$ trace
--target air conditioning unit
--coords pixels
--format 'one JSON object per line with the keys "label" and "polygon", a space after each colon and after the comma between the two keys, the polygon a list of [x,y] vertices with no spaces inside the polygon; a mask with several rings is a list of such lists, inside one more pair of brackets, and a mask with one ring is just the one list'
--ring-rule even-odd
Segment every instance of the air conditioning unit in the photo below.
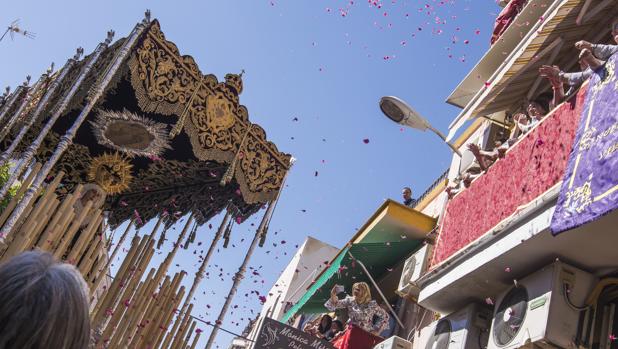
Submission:
{"label": "air conditioning unit", "polygon": [[413,345],[414,349],[484,349],[487,342],[491,318],[491,310],[473,303],[464,308],[440,319],[431,324],[421,331],[420,335]]}
{"label": "air conditioning unit", "polygon": [[426,244],[406,260],[397,291],[397,294],[405,298],[417,299],[420,289],[415,283],[420,277],[422,272],[424,272],[429,262],[430,254],[428,251],[428,245]]}
{"label": "air conditioning unit", "polygon": [[376,345],[373,349],[412,349],[412,343],[401,338],[396,336],[393,336]]}
{"label": "air conditioning unit", "polygon": [[517,348],[531,343],[543,348],[553,348],[558,347],[567,348],[572,347],[577,331],[580,312],[576,308],[582,306],[597,279],[591,274],[558,261],[546,267],[519,281],[517,285],[502,294],[496,301],[489,342],[488,349],[504,349]]}

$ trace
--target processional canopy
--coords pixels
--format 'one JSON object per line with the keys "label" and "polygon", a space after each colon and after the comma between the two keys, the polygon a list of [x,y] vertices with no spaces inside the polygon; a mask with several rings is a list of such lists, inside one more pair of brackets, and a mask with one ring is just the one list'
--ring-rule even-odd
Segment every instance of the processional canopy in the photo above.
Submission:
{"label": "processional canopy", "polygon": [[[291,156],[279,151],[274,143],[268,141],[264,129],[250,121],[247,108],[240,104],[239,97],[243,89],[242,74],[227,74],[221,83],[214,75],[202,73],[192,57],[181,55],[176,45],[165,38],[155,19],[142,34],[96,106],[78,130],[73,142],[55,167],[55,172],[65,171],[61,189],[68,193],[78,184],[94,183],[106,192],[104,209],[109,211],[108,222],[112,228],[133,217],[140,226],[156,216],[164,215],[169,223],[191,211],[201,225],[226,207],[233,207],[236,221],[243,221],[277,196],[290,163]],[[89,91],[105,72],[107,66],[119,52],[125,39],[120,39],[104,51],[72,100],[67,111],[55,124],[36,156],[39,161],[45,161],[76,118],[89,97]],[[89,57],[85,58],[73,66],[48,105],[54,106],[76,81]],[[22,151],[37,134],[53,110],[48,110],[34,124],[20,147]]]}

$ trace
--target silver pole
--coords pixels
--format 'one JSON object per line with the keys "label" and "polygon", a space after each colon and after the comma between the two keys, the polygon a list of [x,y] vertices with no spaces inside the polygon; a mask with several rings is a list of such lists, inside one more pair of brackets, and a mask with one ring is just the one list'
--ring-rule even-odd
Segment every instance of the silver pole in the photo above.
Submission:
{"label": "silver pole", "polygon": [[359,263],[364,272],[368,277],[375,288],[378,292],[387,307],[398,323],[401,328],[402,328],[406,327],[404,325],[390,305],[389,302],[369,272],[365,266],[361,261],[357,259],[349,252],[348,253],[352,259]]}
{"label": "silver pole", "polygon": [[4,139],[15,125],[26,108],[31,101],[37,91],[41,86],[46,79],[48,79],[51,74],[51,70],[53,69],[53,62],[51,68],[46,71],[32,87],[25,87],[28,89],[25,97],[22,101],[19,107],[11,116],[2,126],[0,133],[0,142]]}
{"label": "silver pole", "polygon": [[253,239],[245,257],[238,271],[235,275],[233,279],[233,284],[225,301],[214,327],[211,333],[205,348],[210,349],[213,344],[218,332],[218,328],[222,323],[233,298],[236,293],[239,284],[242,279],[246,270],[246,267],[254,251],[257,246],[261,236],[259,232],[255,234]]}
{"label": "silver pole", "polygon": [[0,112],[3,112],[4,110],[5,103],[7,102],[7,98],[9,97],[10,93],[10,86],[7,86],[4,93],[0,96]]}
{"label": "silver pole", "polygon": [[[30,163],[44,139],[48,134],[55,123],[66,110],[69,103],[80,88],[82,83],[91,70],[98,59],[104,50],[112,42],[114,31],[109,31],[105,40],[96,48],[88,62],[58,107],[34,140],[22,154],[22,159],[17,166],[7,181],[0,190],[0,198],[4,197],[8,192],[13,184],[19,177],[23,171]],[[14,149],[9,148],[0,158],[2,164],[9,159],[11,154]],[[18,144],[11,144],[11,147],[16,146]]]}
{"label": "silver pole", "polygon": [[205,270],[218,242],[222,236],[228,223],[231,218],[231,214],[226,214],[222,222],[213,239],[205,257],[197,272],[191,288],[188,293],[186,297],[180,312],[178,314],[176,321],[180,321],[180,320],[184,315],[199,284],[203,278]]}
{"label": "silver pole", "polygon": [[25,192],[23,197],[4,225],[0,230],[0,246],[5,245],[7,236],[16,224],[22,214],[31,200],[32,200],[53,167],[63,154],[71,143],[77,131],[101,96],[117,71],[127,56],[140,35],[144,30],[149,21],[149,11],[146,17],[142,22],[137,24],[112,62],[100,83],[96,85],[87,98],[88,102],[79,115],[69,130],[61,138],[54,152],[37,175],[34,180],[29,189]]}
{"label": "silver pole", "polygon": [[[9,148],[0,155],[0,166],[4,165],[5,163],[10,157],[32,125],[37,119],[47,105],[49,100],[67,76],[69,70],[72,68],[83,52],[83,50],[80,46],[74,56],[68,60],[65,66],[61,71],[60,75],[54,80],[47,90],[43,98],[38,104],[36,109],[32,115],[28,119],[15,138],[11,142]],[[0,193],[0,197],[5,196]]]}
{"label": "silver pole", "polygon": [[27,91],[30,78],[30,76],[28,76],[25,82],[15,90],[8,101],[4,104],[2,109],[0,113],[0,121],[1,123],[8,113],[8,112],[17,101],[17,100],[24,90]]}
{"label": "silver pole", "polygon": [[[240,283],[243,278],[248,264],[254,251],[260,240],[267,232],[269,221],[268,219],[262,221],[253,239],[245,257],[238,271],[233,278],[233,283],[229,293],[225,300],[225,301],[214,327],[210,335],[207,343],[204,349],[211,349],[218,332],[218,327],[223,321]],[[265,213],[265,217],[272,217],[272,215],[285,184],[289,170],[288,171],[282,181],[281,185],[275,199],[269,202],[268,208]],[[295,160],[293,157],[290,162],[290,167]]]}

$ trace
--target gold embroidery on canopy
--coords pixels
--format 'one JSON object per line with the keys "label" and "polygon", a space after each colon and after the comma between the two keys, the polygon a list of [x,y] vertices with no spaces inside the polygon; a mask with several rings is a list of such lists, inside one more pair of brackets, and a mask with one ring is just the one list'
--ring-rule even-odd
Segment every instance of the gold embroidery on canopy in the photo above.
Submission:
{"label": "gold embroidery on canopy", "polygon": [[[153,21],[129,59],[131,82],[135,92],[140,109],[148,113],[157,113],[178,118],[176,125],[171,133],[172,138],[182,129],[188,134],[194,154],[199,160],[230,164],[238,154],[240,162],[239,169],[233,171],[246,203],[265,202],[274,198],[289,167],[290,155],[279,152],[274,144],[266,140],[266,135],[263,129],[249,121],[247,108],[239,103],[239,95],[242,91],[242,80],[240,75],[228,74],[224,82],[218,82],[215,76],[202,74],[192,57],[181,55],[176,45],[166,40],[157,21]],[[242,141],[246,134],[246,141]]]}

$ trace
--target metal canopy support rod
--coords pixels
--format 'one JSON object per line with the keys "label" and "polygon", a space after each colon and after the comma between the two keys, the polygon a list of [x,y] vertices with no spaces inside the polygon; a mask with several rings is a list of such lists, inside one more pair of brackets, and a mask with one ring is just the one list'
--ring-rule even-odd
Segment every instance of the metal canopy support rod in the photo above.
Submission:
{"label": "metal canopy support rod", "polygon": [[[238,271],[235,275],[233,279],[233,283],[229,293],[222,308],[215,325],[221,325],[224,319],[230,304],[237,290],[239,284],[242,279],[246,270],[247,265],[262,235],[257,232],[254,237],[243,261]],[[218,331],[218,327],[214,327],[211,333],[205,348],[210,349],[214,343]]]}
{"label": "metal canopy support rod", "polygon": [[27,86],[27,82],[23,82],[25,83],[20,86],[18,86],[11,96],[9,100],[5,102],[5,103],[0,111],[0,123],[4,119],[8,112],[13,106],[17,101],[17,100],[23,91],[24,90],[28,88]]}
{"label": "metal canopy support rod", "polygon": [[222,223],[220,229],[218,229],[213,239],[205,257],[197,272],[191,288],[188,293],[186,297],[183,305],[180,312],[178,314],[176,321],[180,321],[184,315],[199,284],[203,278],[205,270],[218,242],[223,234],[224,228],[228,223],[231,217],[227,212]]}
{"label": "metal canopy support rod", "polygon": [[42,74],[38,80],[33,86],[23,88],[27,89],[26,94],[19,107],[2,126],[0,129],[0,141],[2,141],[9,133],[21,115],[28,106],[32,100],[34,96],[37,91],[50,76],[53,68],[53,62],[51,66],[44,74]]}
{"label": "metal canopy support rod", "polygon": [[402,322],[399,318],[397,314],[392,308],[387,299],[373,278],[365,266],[361,261],[357,259],[349,252],[348,253],[353,260],[359,263],[364,272],[370,280],[373,285],[378,292],[387,307],[398,323],[401,328],[405,328],[404,324]]}
{"label": "metal canopy support rod", "polygon": [[54,152],[37,175],[30,187],[26,192],[18,205],[12,213],[0,231],[0,245],[6,245],[5,240],[25,210],[27,205],[34,197],[53,167],[63,154],[71,143],[75,134],[103,93],[119,68],[129,54],[133,46],[149,22],[149,11],[142,22],[137,24],[111,63],[99,84],[95,85],[93,90],[91,90],[87,99],[87,103],[69,130],[61,138]]}
{"label": "metal canopy support rod", "polygon": [[[76,54],[70,58],[62,69],[60,75],[54,80],[45,93],[44,97],[42,99],[38,104],[34,112],[28,119],[23,127],[21,127],[20,131],[11,142],[11,144],[6,151],[0,155],[0,166],[4,165],[13,153],[34,122],[35,122],[48,104],[49,100],[64,80],[69,72],[83,53],[83,49],[81,47],[76,50]],[[4,194],[0,194],[1,198]]]}
{"label": "metal canopy support rod", "polygon": [[[288,167],[288,171],[283,179],[280,187],[275,198],[269,202],[268,207],[264,215],[267,219],[263,219],[254,237],[242,263],[234,277],[232,286],[227,297],[216,322],[215,325],[221,325],[224,319],[228,309],[233,299],[239,285],[244,276],[245,271],[254,251],[258,244],[265,236],[267,232],[269,223],[275,208],[285,184],[289,171]],[[210,335],[207,343],[204,349],[211,349],[218,332],[218,327],[214,327]],[[290,161],[290,167],[292,166],[295,160],[293,157]]]}
{"label": "metal canopy support rod", "polygon": [[[68,92],[64,97],[54,113],[49,119],[45,125],[41,130],[35,139],[22,154],[21,159],[9,178],[0,190],[0,198],[5,196],[15,181],[19,177],[26,167],[30,165],[31,160],[47,135],[55,123],[65,111],[69,103],[96,62],[105,48],[109,45],[113,37],[113,30],[107,33],[107,39],[97,47],[81,73]],[[4,152],[0,158],[0,164],[4,164],[10,157],[15,148],[19,144],[11,144],[11,147]]]}

